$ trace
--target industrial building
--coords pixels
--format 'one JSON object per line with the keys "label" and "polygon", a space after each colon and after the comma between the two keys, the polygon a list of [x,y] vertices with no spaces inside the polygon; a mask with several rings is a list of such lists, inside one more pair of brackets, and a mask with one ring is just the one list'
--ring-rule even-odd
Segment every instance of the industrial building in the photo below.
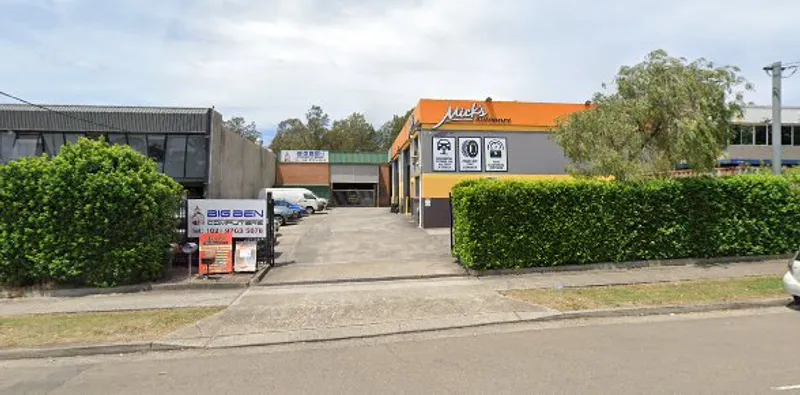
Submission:
{"label": "industrial building", "polygon": [[[450,225],[449,196],[454,185],[465,179],[485,178],[508,179],[550,179],[567,178],[568,161],[560,147],[550,138],[549,131],[561,117],[589,108],[590,103],[534,103],[484,100],[480,101],[421,99],[390,149],[392,172],[392,198],[402,212],[415,218],[421,228],[446,227]],[[736,120],[726,152],[720,160],[720,166],[761,165],[769,164],[772,155],[770,125],[771,107],[746,107],[744,116]],[[790,166],[800,164],[800,108],[783,108],[781,142],[783,148],[783,165]]]}
{"label": "industrial building", "polygon": [[189,198],[254,198],[262,188],[274,185],[276,157],[274,153],[234,133],[222,130],[222,115],[211,108],[138,107],[114,106],[58,105],[37,106],[21,104],[0,104],[0,164],[23,157],[45,154],[56,155],[64,143],[75,143],[80,137],[95,138],[103,137],[113,144],[125,144],[156,161],[160,171],[170,176],[186,188]]}
{"label": "industrial building", "polygon": [[332,206],[386,207],[390,205],[390,175],[387,155],[383,152],[333,152],[317,150],[288,150],[279,152],[276,184],[281,187],[297,187],[308,188],[318,196],[327,198]]}

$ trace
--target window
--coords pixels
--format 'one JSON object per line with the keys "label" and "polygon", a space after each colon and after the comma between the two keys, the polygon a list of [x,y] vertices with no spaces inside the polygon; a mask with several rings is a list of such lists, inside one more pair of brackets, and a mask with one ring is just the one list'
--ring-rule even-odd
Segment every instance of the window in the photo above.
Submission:
{"label": "window", "polygon": [[15,137],[15,133],[10,131],[0,131],[0,164],[7,163],[12,160],[12,155]]}
{"label": "window", "polygon": [[144,155],[148,155],[147,145],[145,135],[139,134],[132,134],[128,136],[128,145],[135,150],[140,153]]}
{"label": "window", "polygon": [[183,178],[185,174],[186,144],[186,136],[182,135],[169,135],[167,141],[167,149],[165,163],[165,173],[170,176],[176,178]]}
{"label": "window", "polygon": [[84,135],[81,133],[66,133],[65,136],[66,143],[73,144],[77,143],[77,141]]}
{"label": "window", "polygon": [[119,145],[123,145],[127,144],[126,134],[109,134],[108,137],[108,141],[110,144]]}
{"label": "window", "polygon": [[185,178],[205,178],[206,174],[207,154],[207,141],[205,135],[192,135],[187,137],[186,168]]}
{"label": "window", "polygon": [[54,156],[58,154],[65,141],[63,133],[43,133],[44,145],[44,151],[49,155]]}
{"label": "window", "polygon": [[317,199],[315,198],[317,197],[312,194],[308,193],[304,193],[303,195],[305,199],[313,200]]}
{"label": "window", "polygon": [[792,130],[791,126],[783,126],[782,124],[781,131],[781,145],[792,145]]}
{"label": "window", "polygon": [[13,147],[11,156],[11,160],[14,160],[27,157],[38,156],[43,153],[43,147],[42,140],[39,134],[17,134]]}
{"label": "window", "polygon": [[741,145],[742,143],[742,127],[738,125],[732,125],[730,132],[729,144],[732,145]]}
{"label": "window", "polygon": [[754,127],[751,125],[745,125],[741,126],[741,137],[742,145],[753,145],[754,143]]}
{"label": "window", "polygon": [[767,135],[767,127],[765,126],[756,126],[755,129],[755,144],[758,145],[767,145],[768,138]]}
{"label": "window", "polygon": [[159,171],[163,172],[165,159],[165,151],[166,135],[147,135],[147,145],[148,157],[153,159],[157,162]]}
{"label": "window", "polygon": [[793,144],[796,146],[800,146],[800,125],[797,125],[793,126]]}

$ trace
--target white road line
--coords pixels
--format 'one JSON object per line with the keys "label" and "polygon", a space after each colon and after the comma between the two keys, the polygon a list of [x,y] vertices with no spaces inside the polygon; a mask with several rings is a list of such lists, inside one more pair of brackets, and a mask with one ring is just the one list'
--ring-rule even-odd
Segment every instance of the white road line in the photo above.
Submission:
{"label": "white road line", "polygon": [[771,387],[771,390],[778,391],[785,391],[796,390],[800,390],[800,385],[791,385],[787,386],[783,386],[775,387]]}

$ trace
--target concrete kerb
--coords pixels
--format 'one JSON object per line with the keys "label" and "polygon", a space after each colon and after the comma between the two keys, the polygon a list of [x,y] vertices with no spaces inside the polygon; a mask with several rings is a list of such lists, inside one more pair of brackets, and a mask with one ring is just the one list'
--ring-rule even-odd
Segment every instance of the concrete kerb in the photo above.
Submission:
{"label": "concrete kerb", "polygon": [[292,281],[268,283],[259,283],[258,286],[272,287],[285,286],[318,285],[357,283],[382,282],[413,280],[439,279],[450,278],[465,277],[469,275],[465,270],[463,273],[441,274],[416,275],[381,277],[348,278],[324,280]]}
{"label": "concrete kerb", "polygon": [[479,270],[469,269],[465,269],[471,276],[480,277],[512,275],[537,274],[559,272],[574,272],[598,270],[612,270],[635,269],[657,267],[695,266],[706,267],[736,263],[757,262],[762,262],[779,259],[789,259],[792,255],[788,254],[784,255],[755,256],[745,257],[730,257],[708,258],[699,259],[693,258],[666,260],[654,260],[638,261],[615,263],[602,263],[579,265],[570,265],[547,267],[540,267],[517,269]]}
{"label": "concrete kerb", "polygon": [[589,319],[635,317],[661,315],[701,313],[719,311],[753,309],[787,306],[791,306],[791,301],[787,298],[776,299],[679,306],[667,306],[579,311],[558,313],[528,318],[521,317],[509,318],[507,314],[502,318],[488,321],[476,319],[474,323],[460,323],[453,325],[442,325],[416,329],[415,328],[391,330],[378,333],[364,333],[362,326],[352,328],[352,332],[328,337],[312,337],[294,340],[259,341],[243,344],[216,346],[206,342],[206,346],[196,346],[166,343],[162,341],[113,345],[82,346],[33,349],[22,349],[0,350],[0,360],[47,358],[85,356],[111,354],[140,353],[158,351],[172,351],[190,349],[218,349],[271,346],[294,344],[330,342],[355,339],[381,338],[391,336],[483,327],[499,325]]}

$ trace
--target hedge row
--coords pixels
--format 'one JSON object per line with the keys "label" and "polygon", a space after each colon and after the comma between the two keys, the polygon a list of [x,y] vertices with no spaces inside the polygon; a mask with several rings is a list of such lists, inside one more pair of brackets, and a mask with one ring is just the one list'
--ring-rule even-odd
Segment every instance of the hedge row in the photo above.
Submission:
{"label": "hedge row", "polygon": [[781,254],[795,251],[800,244],[800,195],[796,176],[747,175],[718,178],[700,178],[673,180],[658,180],[635,183],[578,180],[533,182],[484,180],[462,182],[453,189],[455,253],[464,266],[478,270],[505,269],[644,260]]}
{"label": "hedge row", "polygon": [[55,158],[41,157],[27,158],[0,166],[0,284],[16,286],[50,283],[97,286],[101,287],[140,282],[157,278],[163,269],[166,247],[172,239],[176,222],[175,215],[181,199],[182,187],[170,178],[158,172],[154,162],[126,146],[111,146],[103,142],[82,139],[78,144],[64,146]]}

